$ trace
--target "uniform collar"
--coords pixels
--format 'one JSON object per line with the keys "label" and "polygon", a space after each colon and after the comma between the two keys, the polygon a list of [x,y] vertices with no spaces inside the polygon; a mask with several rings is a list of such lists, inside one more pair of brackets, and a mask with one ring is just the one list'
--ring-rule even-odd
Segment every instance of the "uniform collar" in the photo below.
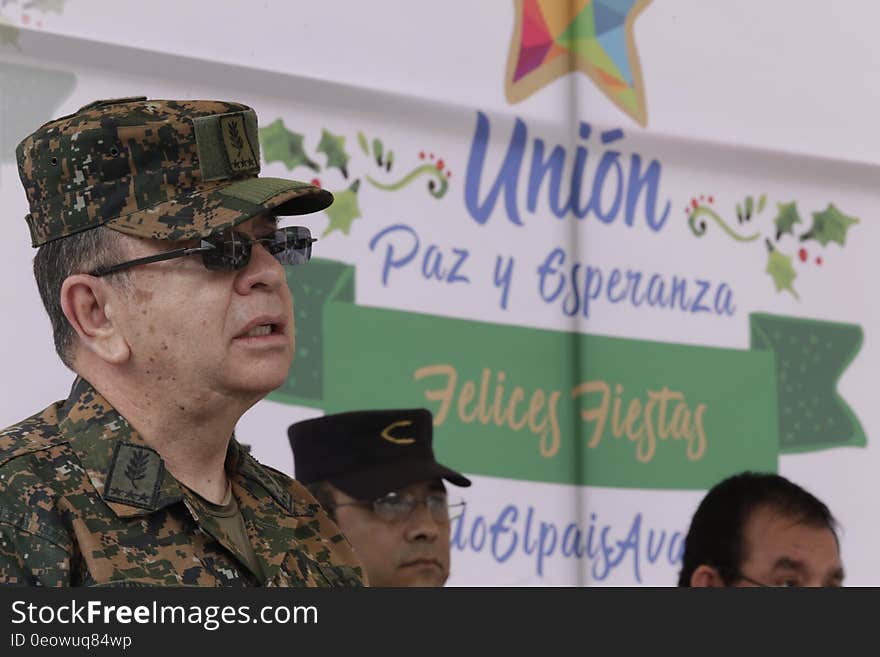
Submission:
{"label": "uniform collar", "polygon": [[[212,536],[246,565],[235,543],[215,518],[205,512],[204,501],[177,481],[165,468],[162,458],[87,380],[78,377],[59,413],[59,430],[83,466],[94,488],[111,510],[120,518],[145,516],[176,503],[181,503],[202,530]],[[318,563],[327,558],[329,545],[345,541],[341,535],[328,539],[321,537],[326,531],[339,529],[317,514],[318,506],[309,498],[300,499],[294,495],[297,489],[287,477],[261,465],[232,436],[227,449],[225,468],[236,495],[248,537],[260,563],[262,573],[254,573],[262,584],[270,586],[343,581],[348,584],[360,582],[359,570]],[[312,557],[301,544],[310,541],[323,548]]]}
{"label": "uniform collar", "polygon": [[[166,469],[162,458],[87,380],[78,377],[74,382],[69,396],[60,412],[59,428],[82,463],[96,491],[119,517],[128,517],[148,514],[192,496]],[[227,449],[225,468],[232,482],[244,488],[257,498],[265,498],[265,493],[290,516],[313,516],[314,509],[294,499],[287,488],[274,478],[232,438]]]}
{"label": "uniform collar", "polygon": [[76,377],[70,395],[61,410],[59,420],[59,429],[77,455],[98,494],[119,517],[128,517],[147,514],[182,500],[183,493],[176,479],[166,470],[162,459],[95,388],[83,378]]}

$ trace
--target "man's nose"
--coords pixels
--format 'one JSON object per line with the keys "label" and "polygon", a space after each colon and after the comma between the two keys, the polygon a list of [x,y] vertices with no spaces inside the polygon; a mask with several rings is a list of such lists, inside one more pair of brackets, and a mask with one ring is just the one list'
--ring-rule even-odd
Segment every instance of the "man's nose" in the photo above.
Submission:
{"label": "man's nose", "polygon": [[235,287],[240,294],[248,294],[253,288],[262,287],[270,289],[276,289],[286,282],[284,267],[268,251],[259,241],[253,244],[249,261],[246,267],[241,270],[236,278]]}
{"label": "man's nose", "polygon": [[425,500],[419,500],[419,502],[413,510],[407,521],[406,534],[407,540],[414,541],[427,541],[432,542],[438,537],[440,528],[439,524],[434,517]]}

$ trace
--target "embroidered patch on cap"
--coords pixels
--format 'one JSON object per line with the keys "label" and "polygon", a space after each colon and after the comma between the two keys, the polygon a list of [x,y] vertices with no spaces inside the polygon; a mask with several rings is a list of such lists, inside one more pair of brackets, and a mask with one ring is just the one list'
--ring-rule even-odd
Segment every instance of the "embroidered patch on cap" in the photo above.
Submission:
{"label": "embroidered patch on cap", "polygon": [[240,173],[258,169],[258,163],[248,136],[243,112],[225,114],[219,117],[218,121],[227,158],[231,172]]}
{"label": "embroidered patch on cap", "polygon": [[383,429],[380,435],[385,440],[394,444],[403,445],[412,444],[416,442],[414,438],[408,437],[396,437],[391,435],[391,431],[400,427],[405,427],[410,426],[414,423],[410,420],[400,420],[392,423]]}
{"label": "embroidered patch on cap", "polygon": [[111,462],[105,486],[104,499],[150,510],[157,508],[157,502],[164,474],[164,463],[156,451],[148,447],[127,442],[119,442],[116,447]]}

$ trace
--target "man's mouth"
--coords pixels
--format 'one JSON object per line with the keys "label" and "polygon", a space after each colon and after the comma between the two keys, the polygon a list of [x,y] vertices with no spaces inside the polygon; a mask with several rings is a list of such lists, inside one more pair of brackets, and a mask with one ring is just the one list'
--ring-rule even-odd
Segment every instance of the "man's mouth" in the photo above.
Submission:
{"label": "man's mouth", "polygon": [[269,335],[277,331],[276,325],[272,324],[263,324],[257,326],[253,328],[242,336],[240,337],[259,337]]}
{"label": "man's mouth", "polygon": [[269,316],[266,316],[257,318],[243,328],[243,330],[234,339],[259,338],[284,334],[285,324],[282,318]]}

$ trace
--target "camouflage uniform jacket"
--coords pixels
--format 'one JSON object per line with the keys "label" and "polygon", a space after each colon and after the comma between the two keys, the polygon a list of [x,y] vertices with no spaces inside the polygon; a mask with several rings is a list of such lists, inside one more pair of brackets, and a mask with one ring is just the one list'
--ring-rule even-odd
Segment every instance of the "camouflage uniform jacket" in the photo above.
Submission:
{"label": "camouflage uniform jacket", "polygon": [[141,586],[310,586],[363,585],[362,569],[348,542],[303,486],[283,474],[260,465],[232,439],[225,467],[244,520],[246,530],[266,578],[255,576],[236,555],[234,544],[205,510],[200,498],[179,483],[164,467],[162,459],[86,380],[76,379],[69,398],[0,433],[0,583],[39,586]]}

